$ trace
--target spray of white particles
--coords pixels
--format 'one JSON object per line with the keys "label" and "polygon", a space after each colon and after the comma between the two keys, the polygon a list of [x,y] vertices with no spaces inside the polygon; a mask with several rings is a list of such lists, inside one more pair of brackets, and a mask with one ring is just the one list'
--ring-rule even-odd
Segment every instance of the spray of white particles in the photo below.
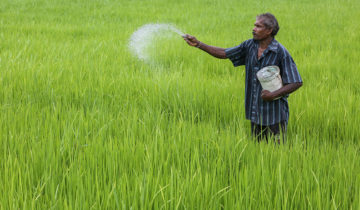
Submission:
{"label": "spray of white particles", "polygon": [[175,33],[183,37],[184,33],[182,32],[174,26],[170,24],[165,24],[161,23],[163,24],[148,24],[144,25],[134,32],[130,38],[129,42],[129,46],[130,50],[133,54],[135,56],[139,59],[146,62],[150,62],[151,61],[151,57],[149,54],[147,49],[148,49],[150,45],[154,42],[154,38],[157,37],[168,36],[170,32],[171,33]]}

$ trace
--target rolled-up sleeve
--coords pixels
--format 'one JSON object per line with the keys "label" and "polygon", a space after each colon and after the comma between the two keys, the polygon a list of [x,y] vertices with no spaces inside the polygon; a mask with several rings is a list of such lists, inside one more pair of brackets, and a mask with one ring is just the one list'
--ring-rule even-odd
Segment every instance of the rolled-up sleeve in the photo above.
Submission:
{"label": "rolled-up sleeve", "polygon": [[237,67],[235,66],[245,65],[245,63],[247,52],[247,46],[246,42],[244,42],[239,45],[235,47],[225,49],[226,57],[230,59],[234,66]]}
{"label": "rolled-up sleeve", "polygon": [[297,67],[293,59],[289,54],[282,59],[281,66],[281,76],[284,84],[302,82],[302,80],[297,68]]}

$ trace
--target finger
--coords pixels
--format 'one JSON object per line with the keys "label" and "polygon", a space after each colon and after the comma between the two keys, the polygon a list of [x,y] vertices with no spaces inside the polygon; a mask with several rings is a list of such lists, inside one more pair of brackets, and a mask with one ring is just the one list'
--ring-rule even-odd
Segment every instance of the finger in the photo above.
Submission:
{"label": "finger", "polygon": [[183,39],[186,40],[190,41],[191,36],[190,36],[187,34],[183,36]]}
{"label": "finger", "polygon": [[189,39],[190,35],[189,34],[185,34],[181,36],[185,39]]}
{"label": "finger", "polygon": [[187,43],[188,44],[191,46],[195,46],[194,45],[191,41],[187,40],[185,40]]}
{"label": "finger", "polygon": [[189,35],[186,37],[190,40],[194,41],[196,39],[194,38],[196,37]]}

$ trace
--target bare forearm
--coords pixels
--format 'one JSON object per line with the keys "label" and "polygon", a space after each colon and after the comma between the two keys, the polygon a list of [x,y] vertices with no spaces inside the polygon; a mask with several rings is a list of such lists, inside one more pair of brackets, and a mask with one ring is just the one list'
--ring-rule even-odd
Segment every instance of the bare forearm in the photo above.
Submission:
{"label": "bare forearm", "polygon": [[284,96],[293,92],[302,86],[302,83],[290,83],[285,85],[281,88],[280,89],[273,92],[272,93],[274,98],[276,98]]}
{"label": "bare forearm", "polygon": [[227,58],[225,53],[225,49],[223,48],[212,46],[205,44],[201,42],[200,41],[197,47],[202,50],[213,56],[217,58],[223,59]]}
{"label": "bare forearm", "polygon": [[196,47],[200,49],[217,58],[223,59],[227,58],[226,56],[225,49],[208,45],[203,43],[198,40],[193,36],[186,34],[187,35],[183,35],[184,40],[191,46]]}

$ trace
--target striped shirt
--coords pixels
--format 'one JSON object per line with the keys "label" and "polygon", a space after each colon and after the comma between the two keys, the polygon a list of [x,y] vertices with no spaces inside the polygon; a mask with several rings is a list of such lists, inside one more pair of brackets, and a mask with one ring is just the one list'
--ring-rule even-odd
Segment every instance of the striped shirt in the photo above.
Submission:
{"label": "striped shirt", "polygon": [[280,68],[280,74],[284,85],[290,83],[303,82],[298,71],[296,65],[288,51],[279,42],[274,39],[263,53],[259,60],[257,56],[259,44],[257,40],[250,39],[235,47],[225,49],[226,56],[231,60],[234,66],[245,65],[246,70],[245,89],[245,104],[246,118],[255,124],[267,126],[268,125],[273,125],[282,121],[288,121],[289,115],[289,108],[287,99],[288,95],[284,96],[279,99],[272,101],[264,101],[261,96],[262,87],[256,76],[257,71],[264,67],[275,65]]}

